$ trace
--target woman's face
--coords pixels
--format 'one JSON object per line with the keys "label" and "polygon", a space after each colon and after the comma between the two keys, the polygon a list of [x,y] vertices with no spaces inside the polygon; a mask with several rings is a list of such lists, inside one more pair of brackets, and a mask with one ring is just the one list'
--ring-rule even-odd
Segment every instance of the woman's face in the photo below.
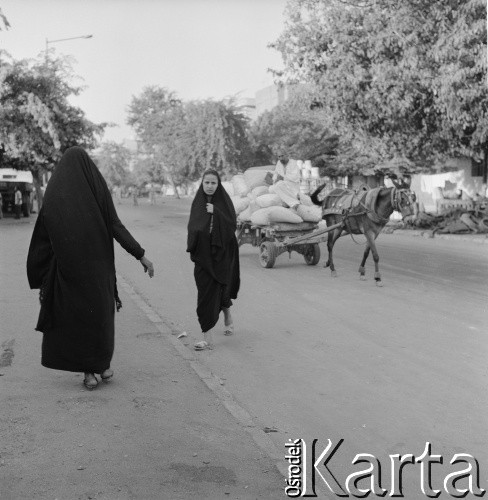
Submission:
{"label": "woman's face", "polygon": [[218,186],[218,177],[213,174],[207,174],[203,179],[203,189],[205,194],[211,196],[214,194]]}

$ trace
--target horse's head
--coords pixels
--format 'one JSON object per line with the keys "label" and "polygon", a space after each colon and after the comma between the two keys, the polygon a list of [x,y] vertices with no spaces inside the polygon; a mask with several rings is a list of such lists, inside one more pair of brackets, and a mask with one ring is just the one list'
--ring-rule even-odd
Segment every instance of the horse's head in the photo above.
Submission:
{"label": "horse's head", "polygon": [[394,188],[392,192],[392,204],[394,209],[402,214],[402,219],[410,215],[414,214],[414,206],[416,199],[415,193],[409,189],[402,189]]}

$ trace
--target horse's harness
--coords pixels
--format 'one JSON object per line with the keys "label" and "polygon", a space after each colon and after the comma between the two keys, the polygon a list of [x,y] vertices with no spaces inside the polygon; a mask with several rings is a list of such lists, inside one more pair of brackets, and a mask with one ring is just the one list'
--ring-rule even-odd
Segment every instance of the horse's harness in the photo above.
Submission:
{"label": "horse's harness", "polygon": [[[401,212],[401,207],[402,191],[406,191],[393,186],[391,193],[391,202],[393,210],[396,211]],[[366,211],[366,213],[370,219],[374,222],[380,224],[389,222],[389,217],[385,218],[380,216],[374,211],[374,207],[372,208],[367,206],[363,204],[362,199],[358,202]]]}
{"label": "horse's harness", "polygon": [[[335,207],[324,209],[323,216],[331,214],[343,216],[343,224],[352,236],[352,229],[349,221],[349,217],[356,217],[366,215],[375,223],[380,224],[386,224],[390,219],[382,217],[375,212],[374,207],[379,190],[375,197],[371,197],[366,205],[366,200],[371,190],[345,190],[341,193],[327,195],[331,198],[335,198],[339,199],[347,194],[351,195],[349,206],[340,209]],[[401,205],[402,193],[407,190],[393,187],[391,194],[391,203],[394,210],[401,212]],[[359,206],[365,211],[353,212],[351,211]]]}

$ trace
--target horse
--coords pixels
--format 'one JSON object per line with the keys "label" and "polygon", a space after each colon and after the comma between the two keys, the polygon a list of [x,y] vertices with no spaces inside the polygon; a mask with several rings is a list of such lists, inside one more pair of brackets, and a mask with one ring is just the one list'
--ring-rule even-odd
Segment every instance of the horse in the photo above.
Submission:
{"label": "horse", "polygon": [[359,267],[360,279],[365,281],[365,264],[371,250],[375,266],[374,280],[377,286],[383,286],[379,269],[379,257],[375,242],[378,236],[387,223],[393,211],[398,211],[402,214],[402,218],[412,214],[416,195],[408,189],[396,187],[379,187],[371,189],[367,188],[356,191],[349,189],[336,188],[326,195],[322,202],[318,198],[318,194],[325,188],[323,184],[310,195],[313,203],[322,207],[322,219],[326,220],[327,227],[342,222],[342,225],[328,233],[327,247],[328,251],[328,259],[324,267],[330,267],[332,277],[337,276],[333,260],[333,247],[338,238],[343,234],[364,234],[366,238],[366,246],[361,263]]}

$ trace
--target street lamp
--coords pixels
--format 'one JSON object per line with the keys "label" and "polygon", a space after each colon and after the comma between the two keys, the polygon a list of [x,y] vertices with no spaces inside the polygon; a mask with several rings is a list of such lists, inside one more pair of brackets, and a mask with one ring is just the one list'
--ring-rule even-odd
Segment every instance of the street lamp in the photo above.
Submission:
{"label": "street lamp", "polygon": [[46,39],[45,59],[47,65],[48,59],[48,47],[50,43],[54,43],[72,40],[77,39],[86,39],[91,38],[94,36],[90,34],[91,35],[88,35],[73,37],[61,39],[51,40]]}

